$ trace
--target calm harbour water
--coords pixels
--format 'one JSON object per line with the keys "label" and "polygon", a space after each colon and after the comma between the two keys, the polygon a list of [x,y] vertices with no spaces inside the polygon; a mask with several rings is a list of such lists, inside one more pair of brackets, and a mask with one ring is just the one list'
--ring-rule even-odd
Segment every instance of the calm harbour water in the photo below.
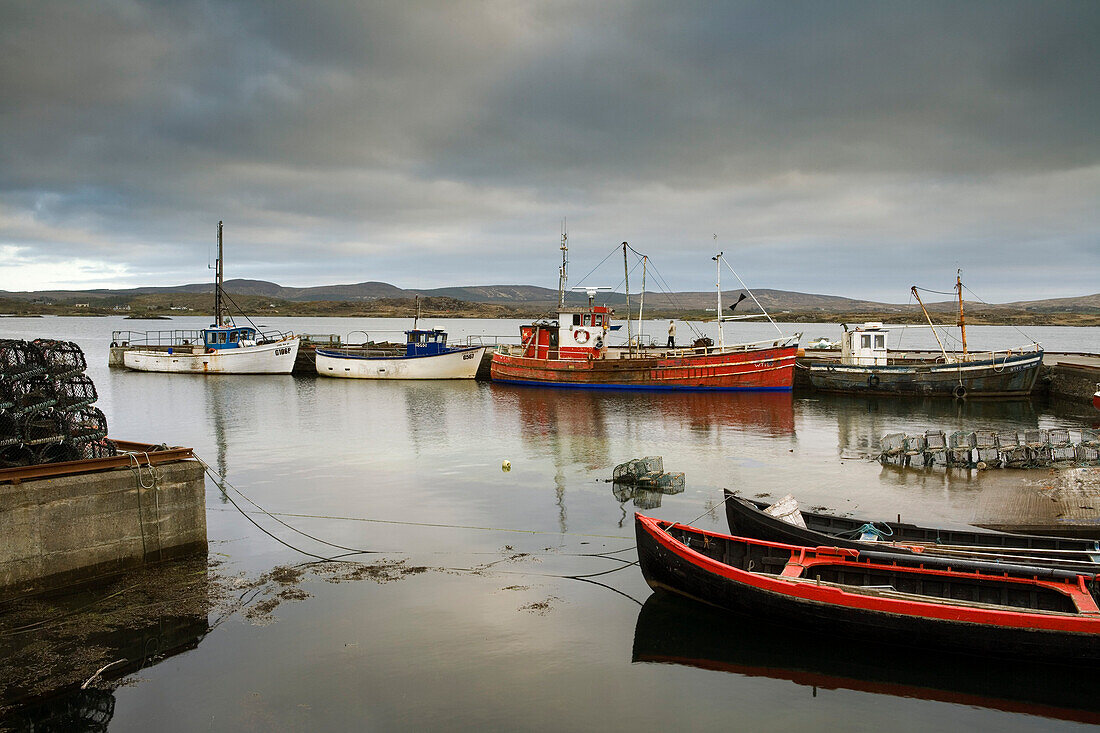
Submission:
{"label": "calm harbour water", "polygon": [[[1077,726],[1052,708],[996,703],[1020,695],[1003,671],[980,668],[968,677],[991,675],[981,695],[931,676],[897,683],[890,670],[897,662],[851,642],[801,655],[798,638],[774,631],[774,655],[758,642],[731,643],[746,630],[710,610],[652,600],[634,560],[632,515],[636,502],[654,515],[724,531],[724,517],[716,510],[723,486],[778,497],[791,491],[804,506],[949,525],[970,520],[984,486],[1005,476],[896,471],[857,457],[886,432],[1044,426],[1079,430],[1097,422],[1090,408],[1021,401],[991,403],[917,402],[761,393],[681,394],[562,391],[467,382],[395,383],[298,377],[157,375],[107,369],[107,349],[112,329],[201,328],[201,318],[149,322],[85,318],[0,319],[3,338],[67,338],[84,347],[113,438],[190,446],[251,499],[305,532],[337,544],[374,551],[430,570],[384,583],[303,581],[310,597],[275,608],[276,623],[260,626],[237,614],[203,635],[194,648],[143,669],[113,692],[112,731],[428,729],[561,730],[686,729],[807,730],[1050,730]],[[225,562],[221,572],[254,576],[307,559],[254,527],[207,482],[210,553]],[[623,497],[605,482],[616,463],[644,455],[663,455],[666,470],[686,472],[687,490],[676,496]],[[380,319],[265,319],[256,323],[310,333],[397,332],[410,322]],[[1026,328],[1049,350],[1100,352],[1100,329]],[[468,335],[514,336],[518,321],[428,320],[426,324],[449,329],[453,341]],[[1012,328],[974,327],[967,332],[973,348],[1008,347],[1028,341]],[[335,552],[258,515],[255,520],[291,545],[325,556]],[[729,326],[726,341],[765,339],[775,330],[767,323]],[[780,325],[811,338],[840,336],[837,324]],[[902,346],[935,346],[929,332],[913,330]],[[646,327],[660,335],[664,321]]]}

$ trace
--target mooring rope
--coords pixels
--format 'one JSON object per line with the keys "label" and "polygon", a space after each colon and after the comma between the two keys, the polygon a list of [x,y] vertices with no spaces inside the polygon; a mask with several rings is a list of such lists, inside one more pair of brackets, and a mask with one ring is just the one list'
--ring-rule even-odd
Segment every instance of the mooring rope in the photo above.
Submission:
{"label": "mooring rope", "polygon": [[[238,489],[199,457],[194,458],[200,463],[234,508],[260,530],[288,548],[323,562],[337,561],[352,562],[342,559],[349,555],[370,554],[409,554],[403,551],[366,550],[332,543],[303,531],[282,520],[279,516],[344,521],[353,521],[401,525],[520,533],[525,534],[586,537],[608,539],[631,539],[623,536],[582,533],[567,533],[478,526],[376,519],[360,517],[271,512],[260,505]],[[279,538],[258,524],[226,491],[227,486],[257,509],[257,513],[268,517],[294,532],[327,546],[349,551],[345,554],[326,557],[303,550]],[[635,549],[633,545],[625,548],[597,553],[552,553],[557,557],[598,557],[624,563],[618,570],[637,563],[626,561],[613,555]],[[545,575],[552,577],[571,579],[583,579],[590,576],[576,575]],[[452,568],[453,570],[478,571],[477,568]],[[535,573],[522,573],[529,575],[544,575]],[[522,553],[527,556],[537,553]],[[606,574],[602,572],[591,576]]]}

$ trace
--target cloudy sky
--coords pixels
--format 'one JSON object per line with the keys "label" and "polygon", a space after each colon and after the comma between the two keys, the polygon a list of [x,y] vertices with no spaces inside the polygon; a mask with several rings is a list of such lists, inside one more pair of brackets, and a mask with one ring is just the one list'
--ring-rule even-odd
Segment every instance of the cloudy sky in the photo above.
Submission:
{"label": "cloudy sky", "polygon": [[[0,290],[167,285],[205,281],[218,219],[226,225],[227,275],[301,286],[380,280],[404,287],[519,283],[556,287],[560,221],[567,217],[574,282],[624,240],[649,255],[677,291],[712,287],[715,241],[749,285],[906,302],[910,283],[948,289],[959,266],[971,288],[987,300],[1033,299],[1100,292],[1100,2],[882,2],[629,2],[235,0],[5,0],[0,12]],[[599,271],[588,283],[616,285],[622,265]]]}

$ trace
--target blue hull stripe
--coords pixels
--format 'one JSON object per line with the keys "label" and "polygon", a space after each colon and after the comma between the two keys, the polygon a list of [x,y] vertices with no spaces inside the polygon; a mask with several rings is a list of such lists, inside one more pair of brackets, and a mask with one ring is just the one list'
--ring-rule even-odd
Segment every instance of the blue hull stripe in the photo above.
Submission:
{"label": "blue hull stripe", "polygon": [[466,348],[449,349],[443,352],[433,354],[384,356],[372,357],[345,354],[322,349],[316,349],[314,353],[320,355],[330,358],[341,359],[375,361],[389,361],[422,359],[448,355],[456,353],[473,351],[486,347],[472,347]]}
{"label": "blue hull stripe", "polygon": [[792,392],[792,387],[703,387],[681,386],[647,385],[589,384],[565,383],[493,378],[493,383],[509,384],[527,386],[595,390],[663,391],[692,392],[714,392],[718,391],[733,392]]}

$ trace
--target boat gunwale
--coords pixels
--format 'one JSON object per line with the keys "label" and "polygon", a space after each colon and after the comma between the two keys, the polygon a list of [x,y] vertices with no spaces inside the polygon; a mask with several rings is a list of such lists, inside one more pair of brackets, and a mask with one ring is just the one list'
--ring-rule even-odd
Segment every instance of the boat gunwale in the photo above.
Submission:
{"label": "boat gunwale", "polygon": [[456,347],[440,353],[411,355],[403,354],[391,356],[362,356],[337,352],[336,350],[319,348],[314,351],[315,355],[335,359],[346,359],[366,361],[390,361],[422,359],[449,356],[455,354],[487,349],[489,346],[472,346],[470,347]]}
{"label": "boat gunwale", "polygon": [[859,567],[920,575],[928,574],[963,579],[987,580],[1027,587],[1042,587],[1068,597],[1078,611],[1072,612],[1016,609],[1012,607],[988,604],[977,607],[968,602],[956,600],[938,604],[933,597],[911,594],[913,598],[889,598],[858,591],[859,587],[813,580],[785,578],[779,575],[749,572],[718,561],[691,548],[670,535],[669,530],[678,526],[706,536],[787,550],[793,559],[797,551],[808,553],[835,551],[837,564],[843,564],[843,557],[860,556],[858,551],[839,548],[802,548],[782,543],[732,536],[658,519],[635,513],[636,525],[659,545],[696,568],[737,584],[746,585],[758,591],[782,597],[792,604],[823,604],[834,608],[942,622],[1011,629],[1072,633],[1085,635],[1100,633],[1100,614],[1083,610],[1078,600],[1083,593],[1091,600],[1092,596],[1069,581],[1052,581],[998,576],[977,572],[942,571],[900,567],[863,560]]}

